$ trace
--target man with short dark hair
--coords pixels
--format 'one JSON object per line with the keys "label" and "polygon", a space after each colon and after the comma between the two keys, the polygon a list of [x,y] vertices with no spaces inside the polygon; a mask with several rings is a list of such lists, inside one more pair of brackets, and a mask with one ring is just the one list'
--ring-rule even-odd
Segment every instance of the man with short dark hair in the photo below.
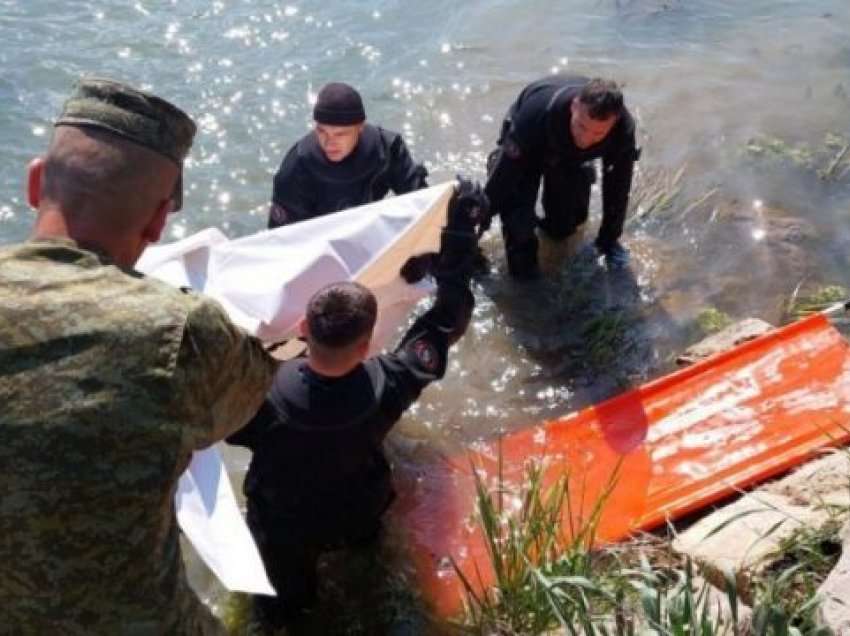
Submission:
{"label": "man with short dark hair", "polygon": [[427,169],[413,162],[402,137],[397,133],[366,123],[366,114],[360,94],[347,83],[329,83],[320,90],[313,111],[315,127],[289,150],[275,176],[268,225],[273,228],[380,200],[391,190],[397,194],[404,194],[427,186]]}
{"label": "man with short dark hair", "polygon": [[[611,81],[573,76],[553,76],[536,81],[525,88],[510,108],[502,126],[497,148],[488,161],[488,178],[486,189],[494,213],[500,213],[509,273],[520,280],[539,276],[537,226],[543,240],[562,242],[587,220],[591,187],[596,177],[593,160],[602,158],[602,221],[595,245],[610,267],[624,267],[628,261],[628,253],[619,242],[625,220],[634,164],[640,155],[635,140],[635,121],[625,107],[620,89]],[[538,220],[535,210],[541,179],[543,183],[543,218]]]}
{"label": "man with short dark hair", "polygon": [[174,507],[176,485],[194,453],[237,430],[258,410],[277,366],[258,341],[234,326],[218,303],[144,277],[132,268],[147,245],[159,239],[169,213],[180,207],[182,166],[195,134],[195,124],[186,114],[165,100],[111,80],[83,79],[64,105],[46,156],[33,160],[28,170],[28,201],[38,212],[30,241],[0,249],[0,462],[0,632],[19,634],[169,634],[188,636],[225,633],[223,627],[190,589],[184,571]]}
{"label": "man with short dark hair", "polygon": [[378,535],[382,515],[394,498],[389,467],[381,446],[390,429],[428,384],[444,376],[449,347],[465,333],[474,303],[469,284],[476,253],[476,229],[486,211],[486,198],[469,182],[462,182],[450,201],[447,226],[443,230],[434,272],[439,287],[433,308],[417,319],[394,352],[366,359],[377,311],[376,299],[368,289],[356,283],[334,283],[318,291],[310,300],[300,329],[308,344],[308,356],[283,363],[263,407],[246,427],[229,438],[229,442],[251,448],[253,454],[244,487],[248,504],[247,519],[278,597],[255,596],[255,608],[262,622],[276,628],[296,618],[316,600],[316,563],[322,551],[370,542]]}

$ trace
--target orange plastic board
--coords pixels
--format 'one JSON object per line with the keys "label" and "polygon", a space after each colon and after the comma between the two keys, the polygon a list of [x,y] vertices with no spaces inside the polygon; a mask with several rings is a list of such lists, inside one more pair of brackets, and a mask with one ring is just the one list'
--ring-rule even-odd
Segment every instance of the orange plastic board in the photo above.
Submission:
{"label": "orange plastic board", "polygon": [[[565,519],[564,528],[579,527],[619,464],[620,476],[601,515],[596,541],[613,542],[692,512],[748,486],[792,468],[826,447],[850,441],[850,352],[847,343],[822,315],[815,315],[573,415],[504,436],[501,442],[504,480],[521,485],[527,461],[542,458],[546,484],[569,471],[572,519]],[[436,460],[403,485],[397,516],[411,540],[414,563],[421,590],[434,609],[441,616],[455,615],[462,607],[463,591],[448,558],[453,557],[469,581],[487,585],[493,581],[485,544],[475,521],[475,489],[471,463],[491,487],[497,482],[499,441],[477,444],[465,454]]]}

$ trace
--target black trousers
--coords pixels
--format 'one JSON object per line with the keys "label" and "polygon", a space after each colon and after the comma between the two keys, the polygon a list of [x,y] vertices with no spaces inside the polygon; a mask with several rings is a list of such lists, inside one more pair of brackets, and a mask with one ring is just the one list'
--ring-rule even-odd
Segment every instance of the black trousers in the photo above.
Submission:
{"label": "black trousers", "polygon": [[255,610],[263,622],[278,629],[298,618],[304,610],[312,607],[316,602],[318,589],[317,564],[322,553],[336,549],[364,547],[377,542],[381,528],[380,516],[362,516],[354,521],[350,517],[341,523],[312,521],[297,513],[284,515],[267,511],[249,499],[246,520],[256,543],[271,583],[278,596],[255,595],[253,599]]}
{"label": "black trousers", "polygon": [[[592,163],[566,167],[559,165],[545,168],[542,175],[525,173],[522,177],[518,186],[509,198],[500,207],[503,234],[509,271],[515,275],[526,275],[537,270],[537,257],[538,243],[534,229],[539,226],[545,234],[555,240],[562,240],[574,233],[577,227],[585,223],[588,217],[591,186],[595,180],[595,171]],[[537,218],[536,205],[541,179],[543,188],[542,198],[543,218]]]}

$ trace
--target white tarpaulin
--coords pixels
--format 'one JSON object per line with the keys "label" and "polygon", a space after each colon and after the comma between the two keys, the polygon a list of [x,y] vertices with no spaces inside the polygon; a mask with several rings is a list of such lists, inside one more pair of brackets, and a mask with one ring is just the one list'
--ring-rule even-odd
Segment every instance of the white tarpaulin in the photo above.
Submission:
{"label": "white tarpaulin", "polygon": [[[327,283],[354,279],[370,287],[378,299],[379,316],[373,340],[373,352],[385,347],[406,319],[414,304],[431,290],[430,284],[407,285],[397,273],[408,257],[437,249],[453,183],[445,183],[431,188],[231,241],[214,227],[172,244],[148,248],[136,266],[138,270],[177,286],[186,286],[219,300],[235,323],[269,343],[292,337],[311,295]],[[199,554],[228,590],[267,594],[272,592],[257,550],[237,506],[232,489],[216,448],[195,453],[190,467],[181,478],[175,502],[180,527]]]}
{"label": "white tarpaulin", "polygon": [[262,562],[249,530],[243,520],[218,449],[214,446],[194,454],[189,467],[180,478],[175,498],[178,523],[189,540],[210,569],[228,590],[271,595],[276,594],[266,576]]}

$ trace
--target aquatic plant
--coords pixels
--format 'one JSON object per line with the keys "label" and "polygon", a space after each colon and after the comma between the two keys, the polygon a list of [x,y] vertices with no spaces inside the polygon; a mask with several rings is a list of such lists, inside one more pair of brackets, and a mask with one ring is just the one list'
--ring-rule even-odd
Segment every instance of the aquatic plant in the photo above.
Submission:
{"label": "aquatic plant", "polygon": [[761,135],[749,139],[745,147],[745,153],[750,157],[772,162],[787,162],[795,166],[808,169],[812,169],[814,162],[813,152],[807,144],[792,144],[780,138],[768,135]]}
{"label": "aquatic plant", "polygon": [[640,169],[637,173],[631,191],[627,227],[653,218],[667,224],[680,223],[693,212],[702,208],[711,202],[719,191],[718,187],[711,187],[693,198],[685,198],[685,177],[688,167],[684,165],[674,172],[661,168]]}
{"label": "aquatic plant", "polygon": [[635,222],[655,216],[662,215],[672,210],[676,201],[682,190],[682,180],[686,169],[683,165],[675,173],[670,173],[662,169],[646,169],[638,171],[630,196],[630,222]]}
{"label": "aquatic plant", "polygon": [[696,325],[703,337],[717,332],[731,325],[733,321],[731,317],[727,314],[714,307],[708,307],[699,312],[695,320]]}
{"label": "aquatic plant", "polygon": [[794,144],[780,138],[768,135],[763,135],[751,138],[743,149],[746,156],[771,164],[778,165],[785,164],[808,171],[813,171],[824,182],[841,181],[850,171],[850,140],[836,133],[828,133],[820,145],[814,147],[806,143],[798,143]]}
{"label": "aquatic plant", "polygon": [[590,368],[603,369],[621,352],[621,346],[626,336],[628,329],[627,322],[623,312],[609,312],[592,317],[582,325],[583,338],[587,348],[587,353],[585,360]]}
{"label": "aquatic plant", "polygon": [[786,304],[786,315],[788,319],[795,320],[824,310],[836,303],[847,300],[850,293],[847,288],[839,285],[826,285],[801,295],[799,286],[792,294]]}
{"label": "aquatic plant", "polygon": [[850,151],[850,141],[841,136],[830,133],[825,139],[824,146],[827,150],[835,153],[827,165],[818,171],[818,176],[825,181],[837,180],[843,178],[850,169],[850,161],[848,161],[848,151]]}

